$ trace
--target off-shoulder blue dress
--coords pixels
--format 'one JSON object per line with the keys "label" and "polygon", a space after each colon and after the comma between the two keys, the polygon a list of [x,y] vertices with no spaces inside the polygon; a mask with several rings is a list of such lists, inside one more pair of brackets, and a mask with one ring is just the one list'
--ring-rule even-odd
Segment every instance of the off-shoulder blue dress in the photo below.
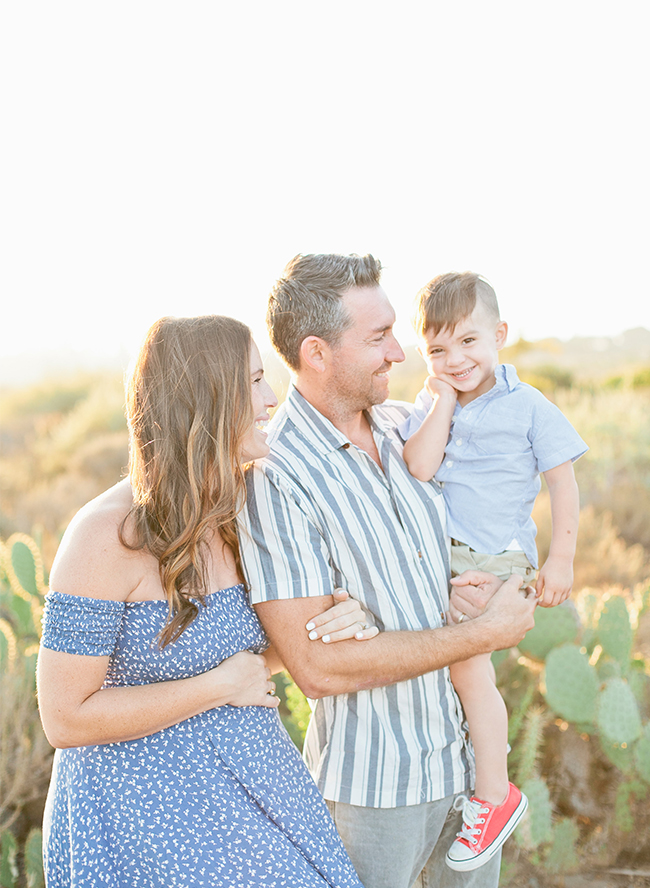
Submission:
{"label": "off-shoulder blue dress", "polygon": [[[362,888],[320,795],[274,708],[221,706],[139,740],[57,750],[44,820],[44,857],[47,888],[160,888],[224,886],[315,888]],[[266,645],[264,633],[241,585],[210,594],[197,617],[176,642],[161,650],[156,638],[167,617],[166,601],[120,602],[79,597],[52,592],[46,598],[42,644],[49,649],[90,656],[111,656],[104,687],[139,685],[192,676],[212,668],[240,650],[262,651]]]}

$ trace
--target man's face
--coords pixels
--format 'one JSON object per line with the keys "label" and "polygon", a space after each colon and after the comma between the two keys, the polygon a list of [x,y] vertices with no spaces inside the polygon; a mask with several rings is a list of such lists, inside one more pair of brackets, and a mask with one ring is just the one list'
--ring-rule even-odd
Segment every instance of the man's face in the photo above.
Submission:
{"label": "man's face", "polygon": [[404,361],[405,356],[393,333],[395,313],[382,287],[353,287],[342,297],[343,307],[353,323],[343,334],[339,345],[331,350],[330,377],[328,387],[333,398],[351,412],[357,412],[383,402],[388,396],[388,374],[392,363]]}

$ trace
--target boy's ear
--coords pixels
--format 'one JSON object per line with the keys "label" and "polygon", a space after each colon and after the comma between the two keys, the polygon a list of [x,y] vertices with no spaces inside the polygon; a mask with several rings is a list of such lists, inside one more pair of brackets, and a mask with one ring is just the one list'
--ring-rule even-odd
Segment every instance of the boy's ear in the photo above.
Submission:
{"label": "boy's ear", "polygon": [[507,323],[503,321],[499,321],[496,327],[495,335],[496,337],[496,345],[497,349],[503,348],[507,339],[508,329]]}

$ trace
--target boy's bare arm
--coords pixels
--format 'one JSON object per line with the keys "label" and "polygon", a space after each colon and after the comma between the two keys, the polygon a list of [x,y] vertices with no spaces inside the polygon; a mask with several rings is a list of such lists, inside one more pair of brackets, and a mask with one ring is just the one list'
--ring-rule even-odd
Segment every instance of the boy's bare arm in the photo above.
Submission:
{"label": "boy's bare arm", "polygon": [[548,557],[539,574],[536,585],[540,604],[545,607],[557,606],[570,595],[573,582],[573,561],[575,556],[579,518],[579,494],[572,463],[568,461],[544,473],[550,495],[552,523],[552,539]]}
{"label": "boy's bare arm", "polygon": [[403,456],[410,473],[420,481],[428,481],[433,478],[443,460],[457,398],[456,390],[450,385],[430,375],[424,385],[434,401],[420,428],[409,438],[404,447]]}

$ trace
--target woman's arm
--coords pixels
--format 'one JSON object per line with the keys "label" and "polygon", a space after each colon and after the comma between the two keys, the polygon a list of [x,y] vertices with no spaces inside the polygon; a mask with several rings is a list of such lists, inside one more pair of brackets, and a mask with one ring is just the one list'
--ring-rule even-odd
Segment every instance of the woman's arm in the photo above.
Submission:
{"label": "woman's arm", "polygon": [[[237,706],[258,705],[274,707],[279,703],[269,693],[274,687],[264,657],[247,651],[238,653],[210,671],[190,678],[139,686],[102,689],[110,657],[62,652],[42,645],[37,668],[39,706],[45,733],[53,746],[66,747],[116,742],[140,738],[212,708],[228,704]],[[155,560],[141,551],[130,551],[120,544],[118,528],[131,503],[130,488],[121,483],[89,504],[73,519],[62,541],[51,572],[51,586],[59,592],[104,601],[126,602],[130,596],[153,597],[160,589]],[[112,642],[100,639],[99,653],[106,653]]]}
{"label": "woman's arm", "polygon": [[156,732],[207,710],[224,705],[277,707],[278,699],[268,693],[275,688],[264,657],[248,651],[239,652],[210,671],[189,678],[146,685],[103,689],[109,658],[69,654],[41,647],[38,660],[37,679],[39,707],[44,730],[51,745],[63,748],[133,740]]}

